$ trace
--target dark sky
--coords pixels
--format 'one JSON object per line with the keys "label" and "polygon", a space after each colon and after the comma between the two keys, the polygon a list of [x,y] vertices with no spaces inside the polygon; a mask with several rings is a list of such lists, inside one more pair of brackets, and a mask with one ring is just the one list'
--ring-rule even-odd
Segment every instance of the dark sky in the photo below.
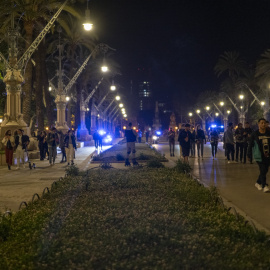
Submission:
{"label": "dark sky", "polygon": [[176,96],[185,96],[193,98],[202,90],[218,90],[220,82],[216,77],[213,70],[220,54],[226,51],[237,51],[245,58],[247,62],[254,65],[259,56],[270,46],[270,0],[217,0],[213,1],[207,0],[169,0],[165,1],[143,0],[91,0],[89,4],[95,25],[95,29],[102,42],[106,42],[117,50],[117,61],[121,64],[122,74],[121,82],[128,87],[128,83],[131,79],[135,80],[137,67],[143,67],[150,71],[155,96],[159,99]]}

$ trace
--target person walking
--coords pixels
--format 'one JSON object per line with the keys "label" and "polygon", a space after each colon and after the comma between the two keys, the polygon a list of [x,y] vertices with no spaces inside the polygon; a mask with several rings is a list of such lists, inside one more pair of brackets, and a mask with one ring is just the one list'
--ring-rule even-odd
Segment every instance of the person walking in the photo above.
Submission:
{"label": "person walking", "polygon": [[270,131],[267,127],[266,119],[262,118],[258,120],[258,130],[254,131],[251,135],[250,138],[250,142],[248,146],[248,159],[251,159],[252,153],[253,151],[253,155],[254,159],[257,163],[258,164],[260,173],[257,180],[255,184],[255,187],[259,190],[263,190],[263,192],[268,192],[270,191],[267,183],[266,182],[266,176],[269,168],[270,160]]}
{"label": "person walking", "polygon": [[63,163],[67,161],[65,146],[64,140],[65,138],[65,133],[64,135],[63,131],[60,130],[58,133],[59,135],[59,148],[61,149],[62,157],[62,161],[61,159],[60,163]]}
{"label": "person walking", "polygon": [[132,155],[132,161],[133,165],[138,165],[138,163],[135,158],[136,149],[135,147],[135,143],[137,138],[137,134],[135,130],[133,129],[132,128],[132,123],[129,123],[127,129],[125,130],[125,134],[127,145],[127,153],[125,162],[125,166],[130,166],[129,157],[131,153]]}
{"label": "person walking", "polygon": [[191,132],[190,143],[190,157],[194,158],[195,156],[195,150],[196,146],[195,148],[196,140],[196,133],[195,129]]}
{"label": "person walking", "polygon": [[212,153],[213,161],[216,157],[218,144],[219,137],[218,133],[216,129],[213,129],[210,133],[210,141]]}
{"label": "person walking", "polygon": [[25,168],[25,159],[24,154],[27,150],[27,145],[28,145],[30,141],[28,136],[23,134],[24,131],[22,129],[18,129],[17,131],[17,135],[15,138],[15,146],[16,152],[17,164],[17,168],[15,169],[19,169],[20,167],[20,160],[23,165],[23,168]]}
{"label": "person walking", "polygon": [[39,135],[37,136],[39,151],[40,149],[40,159],[41,161],[44,160],[46,154],[45,151],[45,146],[46,136],[44,131],[41,131]]}
{"label": "person walking", "polygon": [[6,161],[8,168],[8,170],[12,170],[11,169],[13,158],[13,154],[15,143],[14,137],[12,135],[11,130],[7,130],[3,139],[2,142],[5,147],[5,151]]}
{"label": "person walking", "polygon": [[202,130],[200,125],[197,125],[196,136],[195,141],[196,139],[197,148],[198,158],[200,158],[200,154],[201,154],[201,158],[203,159],[204,149],[204,144],[206,144],[206,139],[204,131]]}
{"label": "person walking", "polygon": [[170,152],[170,156],[174,156],[175,142],[175,131],[171,128],[170,128],[168,133],[168,137]]}
{"label": "person walking", "polygon": [[98,150],[99,140],[99,134],[96,129],[95,132],[93,134],[93,138],[96,150],[97,148]]}
{"label": "person walking", "polygon": [[148,143],[149,136],[149,132],[148,129],[145,133],[146,137],[146,143]]}
{"label": "person walking", "polygon": [[54,166],[57,153],[57,144],[59,144],[59,140],[58,136],[56,132],[57,131],[55,127],[52,127],[47,137],[47,140],[49,152],[49,163],[51,167],[53,164]]}
{"label": "person walking", "polygon": [[65,148],[67,159],[68,165],[74,165],[74,161],[73,161],[75,149],[76,149],[76,142],[75,137],[71,130],[69,130],[65,137],[64,142]]}
{"label": "person walking", "polygon": [[[247,122],[246,121],[243,135],[244,139],[244,143],[243,158],[244,164],[246,163],[247,153],[248,146],[250,139],[251,133],[252,135],[253,130],[254,129],[250,128],[249,122]],[[252,164],[252,156],[251,154],[250,160],[250,164]]]}
{"label": "person walking", "polygon": [[242,163],[243,156],[244,140],[244,129],[242,123],[240,123],[239,122],[238,127],[235,132],[236,149],[236,157],[235,161],[238,162],[239,152],[240,149],[240,162]]}
{"label": "person walking", "polygon": [[179,133],[178,141],[179,141],[181,146],[182,152],[182,154],[184,158],[184,162],[187,163],[188,163],[188,159],[190,150],[190,145],[192,134],[191,136],[190,130],[190,126],[189,124],[185,124],[185,129]]}
{"label": "person walking", "polygon": [[234,163],[234,151],[235,153],[234,144],[234,140],[233,127],[233,123],[229,123],[228,127],[225,133],[224,134],[224,140],[227,153],[227,156],[228,164],[233,163]]}

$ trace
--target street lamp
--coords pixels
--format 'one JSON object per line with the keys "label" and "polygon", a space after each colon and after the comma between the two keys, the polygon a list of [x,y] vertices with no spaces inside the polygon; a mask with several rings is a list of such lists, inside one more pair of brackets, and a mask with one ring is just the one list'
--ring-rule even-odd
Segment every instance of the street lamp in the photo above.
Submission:
{"label": "street lamp", "polygon": [[240,94],[239,97],[240,100],[243,100],[244,99],[244,95]]}
{"label": "street lamp", "polygon": [[232,112],[229,110],[227,110],[227,114],[230,114]]}
{"label": "street lamp", "polygon": [[116,96],[115,99],[118,101],[121,99],[120,96]]}
{"label": "street lamp", "polygon": [[197,114],[201,113],[200,112],[199,108],[197,111],[196,109]]}
{"label": "street lamp", "polygon": [[188,115],[191,117],[192,117],[193,113],[191,111]]}
{"label": "street lamp", "polygon": [[69,96],[65,96],[67,97],[65,98],[67,102],[71,99],[70,98]]}
{"label": "street lamp", "polygon": [[224,106],[224,102],[222,100],[220,103],[221,108],[222,107]]}
{"label": "street lamp", "polygon": [[89,11],[88,4],[89,0],[87,0],[87,8],[85,12],[85,22],[83,24],[85,30],[88,31],[92,30],[93,26],[93,25],[90,21],[90,9]]}
{"label": "street lamp", "polygon": [[124,104],[123,106],[123,103],[120,103],[119,106],[121,108],[123,108]]}
{"label": "street lamp", "polygon": [[208,111],[210,110],[210,107],[208,106],[207,105],[205,109]]}
{"label": "street lamp", "polygon": [[263,101],[261,101],[261,105],[264,106],[265,104],[265,102]]}
{"label": "street lamp", "polygon": [[219,113],[216,112],[215,115],[218,116],[219,116]]}

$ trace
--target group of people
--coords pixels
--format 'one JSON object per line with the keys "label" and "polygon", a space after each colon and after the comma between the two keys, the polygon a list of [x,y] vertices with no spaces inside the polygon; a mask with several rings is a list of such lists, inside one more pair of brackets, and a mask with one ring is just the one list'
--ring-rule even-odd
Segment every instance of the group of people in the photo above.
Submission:
{"label": "group of people", "polygon": [[10,170],[13,163],[13,155],[16,150],[17,167],[16,169],[20,169],[20,163],[25,169],[25,152],[27,155],[27,147],[30,141],[29,136],[25,135],[24,136],[24,131],[22,129],[14,130],[14,134],[13,135],[11,130],[7,130],[3,139],[2,142],[5,147],[5,151],[6,161],[9,171]]}
{"label": "group of people", "polygon": [[[67,162],[69,166],[74,164],[76,144],[76,140],[75,135],[71,129],[65,134],[61,131],[57,131],[55,127],[52,127],[48,132],[42,131],[38,134],[37,138],[40,155],[40,160],[44,160],[47,154],[50,166],[54,166],[57,153],[57,145],[61,149],[62,155],[62,159],[60,163]],[[25,135],[23,129],[17,129],[13,135],[11,130],[7,130],[3,139],[2,142],[5,147],[6,162],[9,170],[10,170],[13,163],[13,156],[16,152],[16,157],[17,165],[16,169],[20,169],[20,164],[25,169],[25,165],[26,155],[29,161],[28,150],[28,146],[30,142],[29,136]]]}
{"label": "group of people", "polygon": [[66,134],[64,134],[62,130],[58,131],[55,127],[53,127],[49,130],[48,135],[45,131],[41,131],[37,137],[39,150],[40,150],[40,160],[44,160],[46,157],[46,153],[48,158],[50,166],[52,166],[55,164],[55,160],[57,155],[57,147],[58,145],[61,150],[62,156],[62,160],[59,162],[62,163],[67,162],[69,166],[74,164],[74,160],[76,147],[76,138],[74,133],[72,130],[68,130]]}

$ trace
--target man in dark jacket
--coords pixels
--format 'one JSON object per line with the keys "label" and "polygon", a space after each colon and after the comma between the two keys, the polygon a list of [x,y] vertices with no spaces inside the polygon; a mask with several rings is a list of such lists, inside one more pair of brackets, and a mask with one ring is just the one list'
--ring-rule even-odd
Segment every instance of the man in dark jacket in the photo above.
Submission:
{"label": "man in dark jacket", "polygon": [[190,126],[191,125],[187,124],[185,125],[185,129],[180,133],[179,134],[178,140],[182,148],[182,154],[184,158],[184,162],[188,163],[188,160],[190,148],[191,137],[192,137],[190,130]]}
{"label": "man in dark jacket", "polygon": [[244,140],[244,129],[242,123],[240,123],[239,122],[238,127],[235,131],[236,150],[236,162],[238,162],[239,151],[240,149],[240,162],[242,163],[243,156]]}
{"label": "man in dark jacket", "polygon": [[[247,123],[246,121],[243,135],[244,139],[244,149],[243,153],[244,165],[246,162],[247,152],[248,146],[250,139],[250,137],[253,131],[252,128],[251,129],[248,121]],[[250,162],[252,165],[252,154],[250,158]]]}
{"label": "man in dark jacket", "polygon": [[129,122],[128,127],[125,131],[125,135],[127,144],[127,154],[125,162],[125,166],[130,166],[129,157],[129,156],[132,152],[132,159],[133,165],[138,165],[138,164],[135,158],[136,149],[135,148],[135,144],[137,136],[137,135],[136,131],[132,128],[132,123],[130,123]]}
{"label": "man in dark jacket", "polygon": [[260,173],[256,183],[255,182],[255,187],[259,190],[263,190],[263,192],[269,192],[268,184],[266,182],[266,175],[268,171],[270,162],[270,130],[267,129],[266,121],[263,117],[257,121],[259,122],[258,123],[259,129],[252,133],[250,138],[250,142],[248,148],[248,158],[251,159],[252,151],[253,151],[254,160],[256,161],[259,167]]}
{"label": "man in dark jacket", "polygon": [[233,127],[233,123],[229,123],[228,127],[224,134],[224,141],[227,154],[227,156],[228,164],[233,163],[234,163],[234,142]]}

